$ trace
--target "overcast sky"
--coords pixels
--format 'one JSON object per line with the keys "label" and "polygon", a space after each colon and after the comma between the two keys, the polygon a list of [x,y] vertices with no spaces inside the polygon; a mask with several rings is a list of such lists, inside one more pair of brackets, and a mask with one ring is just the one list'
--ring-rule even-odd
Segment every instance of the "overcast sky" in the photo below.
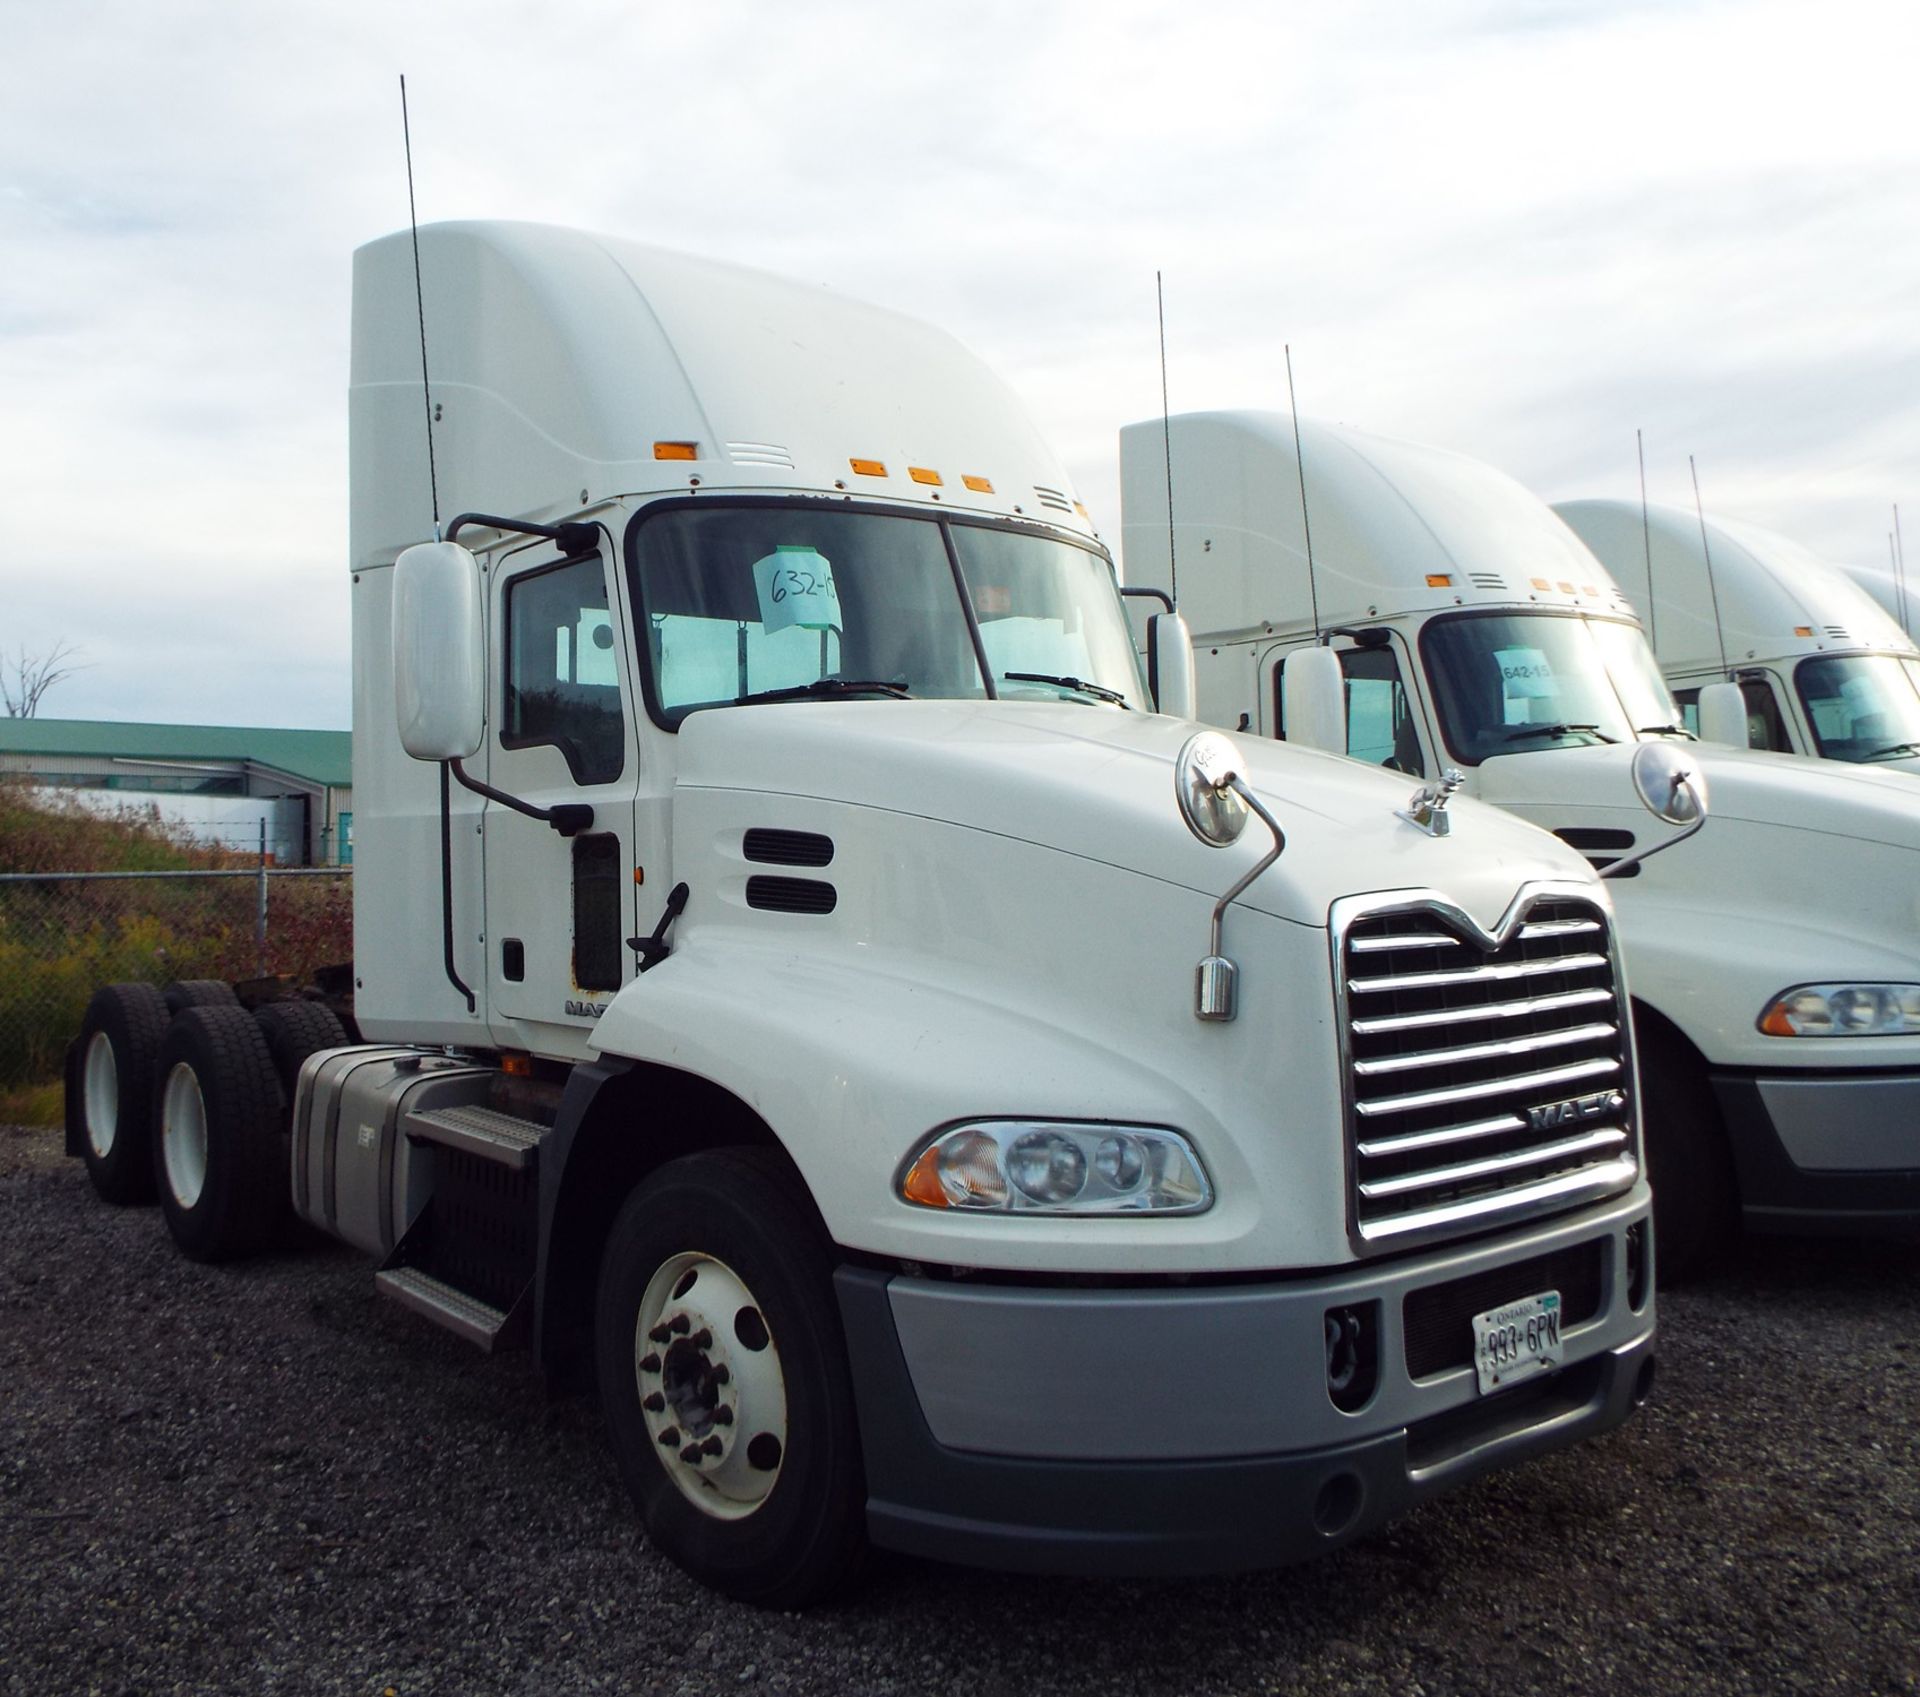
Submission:
{"label": "overcast sky", "polygon": [[1284,344],[1291,343],[1302,410],[1487,458],[1547,497],[1635,494],[1634,429],[1645,429],[1651,497],[1688,504],[1687,453],[1696,454],[1708,509],[1778,528],[1833,558],[1884,568],[1894,501],[1920,568],[1920,9],[1907,2],[1408,0],[1403,4],[892,3],[700,4],[171,0],[0,0],[8,83],[0,139],[0,651],[75,643],[87,665],[48,696],[46,715],[344,727],[349,718],[344,419],[351,249],[407,222],[397,74],[408,74],[420,217],[514,217],[581,226],[761,266],[917,314],[953,331],[1012,381],[1066,460],[1101,529],[1118,541],[1117,428],[1160,409],[1153,273],[1165,272],[1172,407],[1285,406]]}

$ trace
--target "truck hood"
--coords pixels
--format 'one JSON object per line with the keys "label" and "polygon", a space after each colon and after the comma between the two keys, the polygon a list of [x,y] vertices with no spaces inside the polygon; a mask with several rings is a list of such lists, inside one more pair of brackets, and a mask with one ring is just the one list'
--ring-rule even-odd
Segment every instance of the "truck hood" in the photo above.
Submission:
{"label": "truck hood", "polygon": [[[1202,845],[1185,827],[1176,804],[1173,771],[1179,750],[1200,727],[1182,719],[1080,704],[886,700],[786,703],[698,712],[685,720],[678,735],[679,786],[800,796],[912,815],[1032,843],[1218,897],[1267,852],[1272,838],[1258,820],[1227,850]],[[1451,835],[1439,840],[1394,817],[1418,786],[1412,778],[1272,741],[1232,735],[1249,780],[1287,834],[1287,852],[1241,899],[1244,904],[1297,923],[1324,927],[1331,903],[1345,895],[1407,889],[1435,889],[1491,929],[1501,919],[1521,882],[1543,879],[1593,880],[1586,860],[1538,830],[1496,809],[1457,798]]]}
{"label": "truck hood", "polygon": [[[1894,848],[1920,850],[1920,788],[1903,772],[1697,743],[1686,747],[1708,779],[1710,818],[1700,840],[1704,845],[1716,821],[1739,822],[1875,842]],[[1471,787],[1481,799],[1500,805],[1533,808],[1560,804],[1571,810],[1618,805],[1634,809],[1653,832],[1665,832],[1639,805],[1630,776],[1632,744],[1518,753],[1483,761]]]}

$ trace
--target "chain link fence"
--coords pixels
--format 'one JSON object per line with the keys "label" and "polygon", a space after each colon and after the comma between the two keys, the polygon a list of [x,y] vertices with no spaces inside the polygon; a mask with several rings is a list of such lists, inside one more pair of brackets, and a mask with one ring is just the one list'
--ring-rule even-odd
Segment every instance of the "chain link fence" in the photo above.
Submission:
{"label": "chain link fence", "polygon": [[143,981],[161,985],[176,979],[244,980],[283,974],[304,982],[323,966],[347,962],[352,952],[351,868],[259,869],[146,872],[0,874],[0,1088],[39,1085],[59,1078],[65,1049],[95,988],[114,981]]}

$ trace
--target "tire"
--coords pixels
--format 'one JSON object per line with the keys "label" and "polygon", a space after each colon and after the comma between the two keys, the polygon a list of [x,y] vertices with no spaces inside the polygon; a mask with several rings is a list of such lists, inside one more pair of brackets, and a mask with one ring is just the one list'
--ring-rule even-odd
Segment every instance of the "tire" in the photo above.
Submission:
{"label": "tire", "polygon": [[238,1006],[238,998],[231,985],[223,981],[203,979],[169,982],[162,992],[168,1012],[177,1014],[190,1007],[203,1006]]}
{"label": "tire", "polygon": [[287,1104],[293,1101],[300,1068],[311,1055],[348,1044],[348,1036],[336,1015],[321,1002],[284,1001],[265,1004],[254,1010],[254,1018],[265,1041]]}
{"label": "tire", "polygon": [[151,1127],[154,1067],[167,1025],[167,1010],[159,992],[147,984],[119,983],[98,989],[88,1004],[76,1043],[75,1087],[69,1090],[65,1106],[68,1124],[97,1194],[116,1205],[151,1203],[155,1196]]}
{"label": "tire", "polygon": [[175,1016],[160,1047],[154,1078],[154,1175],[160,1206],[177,1246],[190,1259],[207,1262],[230,1259],[268,1246],[280,1235],[290,1210],[290,1179],[282,1135],[285,1107],[270,1052],[252,1016],[239,1006],[190,1007]]}
{"label": "tire", "polygon": [[1657,1283],[1663,1288],[1678,1287],[1722,1268],[1740,1235],[1737,1181],[1721,1115],[1700,1059],[1681,1038],[1642,1016],[1639,1023],[1639,1063],[1643,1127],[1653,1199]]}
{"label": "tire", "polygon": [[768,1151],[743,1147],[692,1155],[664,1165],[629,1197],[616,1219],[603,1256],[595,1323],[599,1379],[612,1448],[651,1542],[698,1580],[737,1599],[787,1609],[818,1600],[851,1583],[865,1552],[864,1486],[846,1347],[831,1284],[833,1258],[821,1229],[789,1171]]}

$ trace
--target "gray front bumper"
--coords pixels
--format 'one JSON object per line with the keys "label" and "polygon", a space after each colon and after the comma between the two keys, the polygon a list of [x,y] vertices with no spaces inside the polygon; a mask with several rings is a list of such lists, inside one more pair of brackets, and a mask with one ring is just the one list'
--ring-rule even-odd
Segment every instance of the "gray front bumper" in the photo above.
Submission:
{"label": "gray front bumper", "polygon": [[[869,1529],[876,1544],[928,1556],[1020,1570],[1123,1574],[1219,1571],[1287,1563],[1362,1535],[1422,1498],[1494,1468],[1608,1429],[1624,1420],[1650,1377],[1654,1328],[1650,1277],[1638,1312],[1627,1303],[1626,1231],[1648,1218],[1644,1193],[1488,1242],[1303,1279],[1242,1284],[1084,1289],[912,1278],[849,1266],[835,1276],[854,1374],[869,1490]],[[1410,1376],[1401,1317],[1406,1296],[1437,1284],[1499,1274],[1502,1267],[1604,1239],[1598,1312],[1566,1333],[1566,1364],[1497,1396],[1481,1397],[1470,1364]],[[1362,1409],[1343,1413],[1326,1392],[1324,1318],[1327,1308],[1372,1303],[1381,1323],[1378,1388]]]}

